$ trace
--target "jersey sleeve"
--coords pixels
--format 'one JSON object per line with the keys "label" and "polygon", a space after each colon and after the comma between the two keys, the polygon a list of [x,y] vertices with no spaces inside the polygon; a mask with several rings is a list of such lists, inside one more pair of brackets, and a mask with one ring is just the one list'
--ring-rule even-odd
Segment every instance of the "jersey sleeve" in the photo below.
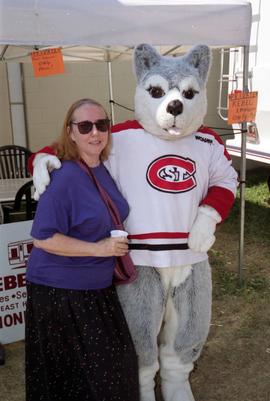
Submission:
{"label": "jersey sleeve", "polygon": [[230,210],[234,203],[238,182],[238,177],[236,172],[232,165],[232,162],[230,157],[221,138],[212,130],[204,128],[204,133],[210,133],[214,138],[212,155],[209,168],[209,188],[206,197],[202,200],[201,205],[207,205],[214,208],[220,215],[223,221],[228,215]]}
{"label": "jersey sleeve", "polygon": [[33,163],[35,156],[39,153],[45,153],[53,155],[57,154],[56,153],[56,144],[51,144],[53,145],[47,146],[41,149],[35,153],[32,153],[30,157],[28,159],[27,165],[29,173],[32,175],[33,175]]}

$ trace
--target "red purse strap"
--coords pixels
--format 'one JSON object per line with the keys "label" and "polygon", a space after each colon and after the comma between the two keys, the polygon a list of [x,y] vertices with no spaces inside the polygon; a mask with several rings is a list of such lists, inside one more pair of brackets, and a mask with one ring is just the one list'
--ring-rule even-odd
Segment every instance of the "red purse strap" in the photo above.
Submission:
{"label": "red purse strap", "polygon": [[96,186],[101,196],[109,211],[113,221],[117,228],[123,228],[123,225],[120,216],[119,212],[115,204],[109,195],[100,184],[90,168],[85,162],[85,161],[81,159],[78,163],[84,171],[86,171]]}

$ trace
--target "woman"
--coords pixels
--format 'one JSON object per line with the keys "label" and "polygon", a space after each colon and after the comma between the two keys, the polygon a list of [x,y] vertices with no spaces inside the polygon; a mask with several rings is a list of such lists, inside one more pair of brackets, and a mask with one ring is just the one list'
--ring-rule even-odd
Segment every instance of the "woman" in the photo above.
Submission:
{"label": "woman", "polygon": [[112,282],[115,256],[124,256],[128,251],[127,238],[110,238],[110,232],[114,227],[109,213],[94,183],[77,161],[82,160],[90,168],[99,182],[110,196],[118,208],[122,221],[128,216],[128,206],[102,162],[108,155],[110,143],[110,126],[108,116],[100,104],[90,99],[83,99],[74,103],[70,108],[65,119],[61,136],[57,144],[57,156],[63,160],[62,167],[52,173],[52,181],[46,192],[40,198],[31,233],[34,239],[34,246],[29,259],[27,271],[26,348],[26,401],[128,401],[139,401],[138,389],[137,360],[133,343]]}

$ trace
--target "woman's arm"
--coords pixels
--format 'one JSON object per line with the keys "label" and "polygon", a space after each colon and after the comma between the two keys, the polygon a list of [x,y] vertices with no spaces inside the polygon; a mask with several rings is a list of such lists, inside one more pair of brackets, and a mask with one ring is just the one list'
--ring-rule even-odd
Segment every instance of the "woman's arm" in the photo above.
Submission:
{"label": "woman's arm", "polygon": [[55,233],[52,237],[42,240],[34,239],[34,246],[43,250],[49,253],[55,254],[61,256],[80,257],[89,256],[100,257],[121,256],[125,255],[128,251],[128,242],[127,238],[122,237],[114,238],[109,237],[99,241],[95,243],[79,240],[59,233]]}

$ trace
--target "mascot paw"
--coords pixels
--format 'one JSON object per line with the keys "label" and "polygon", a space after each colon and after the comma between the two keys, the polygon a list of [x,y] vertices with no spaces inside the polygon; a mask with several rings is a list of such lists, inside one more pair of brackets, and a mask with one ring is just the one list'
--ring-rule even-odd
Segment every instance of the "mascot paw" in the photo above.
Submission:
{"label": "mascot paw", "polygon": [[190,231],[188,242],[189,248],[197,252],[207,252],[211,248],[214,243],[216,239],[214,235],[216,228],[216,224],[221,221],[221,217],[216,210],[208,206],[201,206],[198,210],[198,214]]}
{"label": "mascot paw", "polygon": [[50,182],[50,177],[49,173],[54,169],[59,169],[61,166],[61,162],[56,156],[44,153],[40,153],[35,156],[33,163],[34,168],[33,175],[33,181],[35,189],[34,198],[35,200],[39,200],[40,195],[45,191],[46,187]]}

